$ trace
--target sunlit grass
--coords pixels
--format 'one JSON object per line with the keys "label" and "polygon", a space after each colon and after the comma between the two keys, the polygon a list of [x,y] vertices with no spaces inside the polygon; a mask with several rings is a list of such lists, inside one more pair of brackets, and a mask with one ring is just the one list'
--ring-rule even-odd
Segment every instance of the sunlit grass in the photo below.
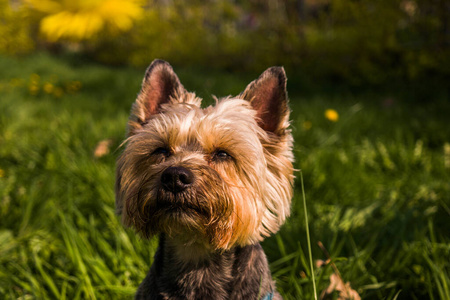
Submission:
{"label": "sunlit grass", "polygon": [[[80,63],[73,59],[54,59],[43,54],[21,59],[0,58],[0,234],[0,298],[13,299],[28,295],[40,299],[129,299],[148,270],[152,262],[157,240],[145,241],[123,228],[114,212],[114,166],[118,146],[124,137],[129,110],[139,88],[144,70],[105,67]],[[327,255],[316,245],[320,240],[343,279],[365,299],[449,299],[450,240],[448,230],[450,215],[450,129],[448,119],[449,104],[430,91],[430,102],[417,102],[400,93],[387,102],[384,93],[360,96],[356,95],[317,93],[305,96],[291,91],[292,124],[295,141],[296,169],[301,170],[304,178],[313,260],[327,260]],[[279,289],[286,299],[313,299],[313,284],[308,252],[300,175],[297,171],[292,216],[279,233],[263,242]],[[177,71],[187,89],[197,91],[211,102],[210,94],[221,96],[239,93],[257,74],[237,76],[223,73],[208,73],[182,69]],[[318,295],[328,287],[333,268],[330,263],[314,270]],[[295,78],[290,78],[287,89],[295,91]],[[326,110],[334,110],[339,118],[329,119]],[[56,88],[61,88],[61,95],[54,94]]]}

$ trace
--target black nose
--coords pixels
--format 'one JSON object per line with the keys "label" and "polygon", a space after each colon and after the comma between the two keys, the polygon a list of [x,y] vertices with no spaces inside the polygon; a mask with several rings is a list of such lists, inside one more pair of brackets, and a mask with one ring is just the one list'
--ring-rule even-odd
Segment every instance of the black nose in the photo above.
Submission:
{"label": "black nose", "polygon": [[194,177],[193,173],[187,169],[183,167],[169,167],[162,173],[161,178],[161,183],[163,188],[168,191],[175,193],[181,192],[187,188],[193,183]]}

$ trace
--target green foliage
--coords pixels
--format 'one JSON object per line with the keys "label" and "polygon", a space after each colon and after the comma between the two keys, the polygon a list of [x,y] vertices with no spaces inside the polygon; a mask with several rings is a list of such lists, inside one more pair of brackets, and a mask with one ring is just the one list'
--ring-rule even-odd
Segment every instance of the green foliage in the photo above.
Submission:
{"label": "green foliage", "polygon": [[299,73],[312,82],[319,80],[346,82],[351,85],[377,85],[402,80],[429,81],[450,76],[450,12],[445,0],[362,0],[358,1],[336,0],[263,0],[238,2],[225,0],[205,1],[172,1],[110,0],[88,1],[37,0],[15,1],[15,6],[11,8],[12,1],[0,0],[0,32],[4,42],[0,44],[0,52],[12,54],[27,52],[33,49],[35,40],[40,47],[58,51],[64,50],[80,52],[104,63],[118,65],[146,66],[153,58],[162,58],[180,66],[198,66],[230,70],[259,71],[269,65],[283,65],[291,72]]}
{"label": "green foliage", "polygon": [[[415,107],[411,101],[401,101],[400,94],[394,106],[383,106],[379,95],[363,100],[353,97],[348,100],[319,98],[293,104],[293,112],[300,112],[294,120],[297,160],[297,168],[303,170],[313,244],[320,240],[327,248],[345,280],[350,282],[364,299],[392,299],[400,289],[399,299],[444,299],[448,297],[450,247],[445,221],[449,216],[449,165],[444,164],[450,132],[445,126],[445,117],[438,111],[448,106],[444,102]],[[293,299],[305,298],[304,289],[300,290],[291,282],[302,280],[301,271],[306,269],[304,228],[301,224],[303,217],[300,193],[296,191],[292,218],[279,235],[285,244],[282,253],[300,253],[282,266],[298,276],[295,281],[289,274],[282,281],[282,286],[288,294],[294,295]],[[332,123],[323,118],[321,112],[331,105],[341,114],[340,121]],[[319,287],[324,285],[323,280],[333,271],[329,266],[318,270]],[[436,129],[423,130],[424,124],[430,119],[440,124]],[[434,130],[444,130],[440,143],[434,139]],[[316,257],[327,258],[317,246],[314,250]],[[312,123],[311,128],[302,126],[307,121]],[[425,258],[431,256],[436,259],[433,263]],[[299,252],[299,241],[302,245],[303,252]],[[298,181],[295,188],[300,189]]]}
{"label": "green foliage", "polygon": [[[0,146],[0,298],[115,299],[129,299],[148,270],[156,247],[156,240],[147,241],[124,229],[114,211],[114,165],[125,130],[129,110],[138,90],[144,71],[127,68],[109,68],[96,65],[82,65],[75,59],[57,59],[40,54],[17,60],[0,56]],[[380,93],[375,95],[319,94],[303,97],[291,91],[292,123],[295,140],[296,168],[303,172],[314,260],[327,260],[326,255],[315,245],[321,241],[346,282],[365,299],[449,299],[450,241],[447,224],[450,212],[450,129],[447,125],[449,102],[430,93],[431,102],[418,104],[406,94],[400,93],[389,98]],[[301,185],[297,179],[291,217],[279,233],[263,242],[278,288],[286,299],[312,299],[313,289],[308,259]],[[200,91],[201,96],[216,94],[220,96],[239,93],[255,75],[214,74],[182,69],[176,71],[187,89]],[[329,277],[334,272],[329,263],[314,270],[318,292],[323,291],[329,284]],[[110,151],[98,156],[95,149],[103,140],[111,140]],[[334,122],[323,115],[327,109],[335,109],[340,118]],[[49,83],[63,91],[59,97],[43,87]],[[293,79],[288,84],[288,91],[295,85]]]}
{"label": "green foliage", "polygon": [[16,5],[16,7],[11,7],[8,0],[0,0],[0,54],[6,54],[11,55],[28,53],[34,49],[34,42],[31,37],[30,19],[26,17],[28,14],[26,9],[20,5]]}
{"label": "green foliage", "polygon": [[[345,79],[355,84],[370,83],[384,83],[390,80],[401,78],[416,79],[430,73],[448,73],[450,67],[449,60],[450,54],[448,30],[449,23],[448,18],[450,11],[442,7],[444,1],[410,1],[390,0],[372,1],[368,0],[358,1],[348,1],[334,0],[329,2],[330,7],[329,12],[321,14],[317,22],[307,23],[306,40],[311,56],[309,70],[314,64],[318,69],[317,74],[330,74],[336,78]],[[441,13],[437,12],[442,9]]]}
{"label": "green foliage", "polygon": [[106,35],[92,44],[92,55],[103,61],[111,63],[129,63],[139,66],[147,65],[150,58],[164,58],[178,65],[205,66],[225,69],[258,71],[269,65],[283,65],[291,71],[299,70],[313,80],[318,79],[344,80],[351,85],[378,84],[400,79],[416,80],[433,75],[441,76],[450,73],[449,12],[439,0],[433,2],[389,0],[373,1],[369,0],[357,1],[332,0],[328,1],[300,1],[306,3],[301,10],[296,1],[261,1],[237,3],[222,0],[217,1],[167,2],[152,2],[134,28],[119,38]]}

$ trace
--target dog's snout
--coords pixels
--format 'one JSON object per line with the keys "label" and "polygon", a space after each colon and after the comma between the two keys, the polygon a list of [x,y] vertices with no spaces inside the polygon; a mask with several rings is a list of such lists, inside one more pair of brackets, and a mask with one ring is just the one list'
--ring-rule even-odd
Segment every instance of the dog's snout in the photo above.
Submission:
{"label": "dog's snout", "polygon": [[163,188],[168,191],[175,193],[181,192],[187,188],[193,183],[194,179],[194,174],[189,170],[183,167],[170,167],[165,170],[161,176],[161,183]]}

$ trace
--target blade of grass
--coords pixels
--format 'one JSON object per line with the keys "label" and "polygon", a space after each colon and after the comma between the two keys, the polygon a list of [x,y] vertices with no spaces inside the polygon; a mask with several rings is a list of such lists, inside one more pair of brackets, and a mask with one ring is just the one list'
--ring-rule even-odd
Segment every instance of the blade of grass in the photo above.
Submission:
{"label": "blade of grass", "polygon": [[302,172],[300,169],[301,186],[302,190],[303,204],[305,216],[305,223],[307,236],[307,240],[309,256],[311,273],[313,285],[314,295],[314,299],[317,300],[317,294],[315,280],[313,263],[312,258],[311,243],[309,229],[308,217],[307,214],[306,199],[305,195],[303,177]]}
{"label": "blade of grass", "polygon": [[60,294],[56,285],[51,276],[47,273],[45,271],[43,267],[40,259],[36,251],[33,251],[33,256],[35,264],[44,281],[47,285],[53,294],[57,299],[61,299],[61,294]]}

